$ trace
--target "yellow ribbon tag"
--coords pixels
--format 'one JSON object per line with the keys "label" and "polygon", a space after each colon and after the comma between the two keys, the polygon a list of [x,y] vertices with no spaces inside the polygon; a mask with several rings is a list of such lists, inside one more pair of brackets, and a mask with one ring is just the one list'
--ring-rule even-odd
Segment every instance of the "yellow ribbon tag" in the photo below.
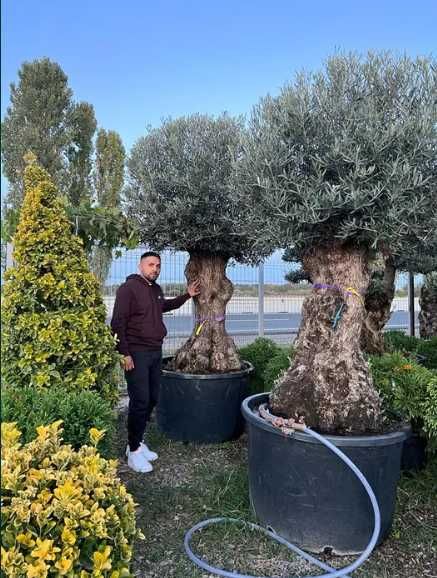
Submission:
{"label": "yellow ribbon tag", "polygon": [[359,292],[355,289],[353,287],[349,287],[345,289],[347,290],[346,291],[350,293],[359,298],[361,302],[363,305],[364,307],[364,302],[363,298]]}
{"label": "yellow ribbon tag", "polygon": [[195,333],[196,338],[201,332],[203,327],[203,326],[205,323],[205,321],[203,321],[198,327]]}

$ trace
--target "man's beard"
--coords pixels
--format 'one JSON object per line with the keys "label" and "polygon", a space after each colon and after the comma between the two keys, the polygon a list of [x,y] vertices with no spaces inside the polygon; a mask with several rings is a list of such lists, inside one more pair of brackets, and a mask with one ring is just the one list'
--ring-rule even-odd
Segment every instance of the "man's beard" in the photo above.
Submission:
{"label": "man's beard", "polygon": [[142,273],[141,274],[145,280],[147,280],[149,282],[155,282],[159,275],[159,273],[155,274],[152,276],[144,275],[146,274]]}

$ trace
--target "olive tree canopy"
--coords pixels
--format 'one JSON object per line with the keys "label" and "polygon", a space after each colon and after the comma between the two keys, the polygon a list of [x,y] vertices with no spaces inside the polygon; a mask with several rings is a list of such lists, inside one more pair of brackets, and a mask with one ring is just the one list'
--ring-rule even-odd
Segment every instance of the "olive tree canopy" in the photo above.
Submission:
{"label": "olive tree canopy", "polygon": [[[137,221],[142,240],[156,250],[170,249],[186,251],[191,255],[185,271],[188,281],[200,280],[201,294],[194,299],[196,311],[196,325],[191,336],[175,357],[175,368],[192,373],[223,372],[240,369],[241,363],[233,341],[225,332],[226,305],[233,294],[232,284],[226,276],[226,266],[230,258],[240,262],[255,262],[262,257],[262,253],[254,249],[250,233],[245,233],[241,226],[246,206],[240,202],[235,192],[234,165],[241,156],[242,121],[224,114],[216,118],[198,115],[165,121],[161,127],[152,130],[134,146],[128,163],[129,183],[126,198],[129,215]],[[264,254],[270,252],[266,246]]]}
{"label": "olive tree canopy", "polygon": [[385,53],[370,55],[365,59],[353,55],[332,57],[327,63],[325,70],[312,74],[299,74],[294,82],[284,87],[278,97],[266,97],[253,110],[243,161],[240,166],[240,182],[245,185],[243,194],[257,200],[246,204],[254,213],[248,218],[250,229],[255,219],[263,232],[254,241],[261,243],[272,234],[278,246],[294,246],[302,251],[320,244],[340,242],[399,253],[407,236],[420,242],[426,242],[437,222],[436,210],[437,202],[437,62],[422,57],[413,61],[406,57],[398,58]]}
{"label": "olive tree canopy", "polygon": [[235,194],[233,174],[234,163],[241,153],[242,119],[229,117],[226,113],[216,118],[197,114],[192,116],[166,120],[159,128],[152,129],[134,145],[128,162],[129,180],[126,197],[129,214],[138,222],[143,240],[157,250],[170,249],[187,251],[191,254],[216,254],[242,262],[258,261],[261,255],[253,250],[252,244],[240,229],[241,216],[247,207],[238,203]]}
{"label": "olive tree canopy", "polygon": [[305,303],[292,367],[275,386],[270,399],[273,409],[289,415],[303,414],[310,425],[327,432],[380,431],[382,419],[380,403],[360,347],[360,338],[365,312],[364,298],[370,279],[369,263],[377,251],[387,256],[399,254],[405,242],[426,245],[437,225],[437,63],[430,58],[411,59],[384,53],[366,56],[340,55],[329,59],[321,72],[300,74],[275,97],[266,97],[254,108],[238,171],[240,202],[246,201],[245,228],[253,233],[254,249],[273,243],[280,247],[291,247],[313,283],[313,292]]}

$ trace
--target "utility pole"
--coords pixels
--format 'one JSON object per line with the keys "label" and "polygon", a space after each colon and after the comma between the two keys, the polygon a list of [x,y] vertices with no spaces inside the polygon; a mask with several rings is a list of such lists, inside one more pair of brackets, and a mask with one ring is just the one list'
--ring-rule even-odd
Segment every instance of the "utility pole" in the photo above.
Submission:
{"label": "utility pole", "polygon": [[258,336],[264,336],[264,263],[260,263],[258,271]]}
{"label": "utility pole", "polygon": [[410,336],[415,336],[415,306],[414,283],[414,273],[409,270],[408,276],[409,274],[408,283],[408,298],[409,320],[409,332]]}

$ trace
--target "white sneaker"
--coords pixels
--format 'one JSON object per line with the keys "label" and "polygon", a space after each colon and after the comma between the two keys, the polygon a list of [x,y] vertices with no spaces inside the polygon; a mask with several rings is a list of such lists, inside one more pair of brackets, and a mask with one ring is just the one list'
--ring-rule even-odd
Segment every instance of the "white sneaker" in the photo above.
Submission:
{"label": "white sneaker", "polygon": [[[141,442],[140,444],[140,448],[144,456],[149,463],[158,459],[158,454],[155,452],[151,451],[145,443]],[[126,455],[128,458],[129,452],[129,445],[127,445],[126,451]]]}
{"label": "white sneaker", "polygon": [[153,466],[149,463],[145,457],[141,447],[136,450],[136,451],[132,452],[127,448],[127,458],[128,467],[134,471],[144,473],[148,473],[153,471]]}
{"label": "white sneaker", "polygon": [[150,450],[146,443],[141,442],[140,447],[147,461],[151,462],[156,460],[157,458],[158,460],[158,454],[155,452]]}

